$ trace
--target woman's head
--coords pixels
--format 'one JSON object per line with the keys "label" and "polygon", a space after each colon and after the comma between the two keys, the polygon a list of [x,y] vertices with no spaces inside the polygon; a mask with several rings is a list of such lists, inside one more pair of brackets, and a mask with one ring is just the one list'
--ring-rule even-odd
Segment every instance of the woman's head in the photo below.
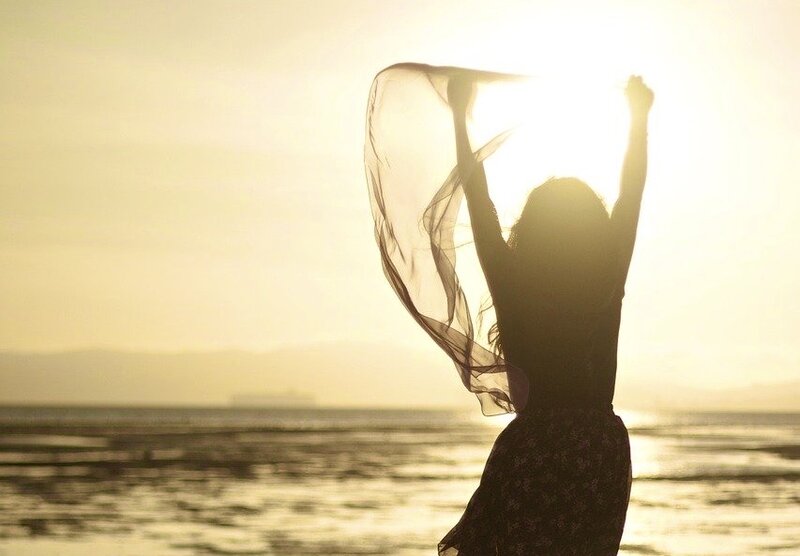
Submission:
{"label": "woman's head", "polygon": [[609,214],[602,200],[587,184],[575,178],[551,178],[530,193],[519,220],[513,227],[509,240],[520,276],[538,295],[562,308],[573,308],[580,311],[589,310],[606,299],[610,291],[615,252],[612,241]]}

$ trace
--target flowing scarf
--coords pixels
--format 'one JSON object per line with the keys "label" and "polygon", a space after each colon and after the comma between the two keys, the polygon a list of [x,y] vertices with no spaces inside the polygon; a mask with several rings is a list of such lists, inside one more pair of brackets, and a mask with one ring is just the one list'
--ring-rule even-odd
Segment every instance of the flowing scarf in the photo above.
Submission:
{"label": "flowing scarf", "polygon": [[[617,183],[624,142],[624,126],[619,124],[623,95],[612,87],[591,88],[523,76],[459,68],[403,63],[384,68],[374,79],[368,100],[365,149],[365,165],[376,238],[385,275],[395,292],[415,320],[453,361],[464,386],[478,396],[484,416],[518,411],[527,402],[528,390],[527,376],[492,348],[489,331],[496,319],[475,249],[457,163],[452,111],[447,101],[447,85],[454,77],[474,82],[474,101],[470,111],[468,132],[476,161],[484,163],[491,195],[504,230],[508,230],[517,217],[531,188],[554,175],[575,175],[590,183]],[[609,143],[618,145],[619,157],[608,160]]]}

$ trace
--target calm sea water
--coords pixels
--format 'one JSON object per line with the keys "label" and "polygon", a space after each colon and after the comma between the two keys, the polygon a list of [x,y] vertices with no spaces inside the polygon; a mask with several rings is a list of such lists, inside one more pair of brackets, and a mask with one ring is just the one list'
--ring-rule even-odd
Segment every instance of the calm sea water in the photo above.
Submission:
{"label": "calm sea water", "polygon": [[[435,555],[436,542],[456,523],[477,484],[493,440],[510,418],[483,418],[478,412],[313,410],[0,408],[0,555],[323,555]],[[800,554],[800,414],[650,414],[619,411],[631,433],[634,481],[621,555],[709,555]]]}

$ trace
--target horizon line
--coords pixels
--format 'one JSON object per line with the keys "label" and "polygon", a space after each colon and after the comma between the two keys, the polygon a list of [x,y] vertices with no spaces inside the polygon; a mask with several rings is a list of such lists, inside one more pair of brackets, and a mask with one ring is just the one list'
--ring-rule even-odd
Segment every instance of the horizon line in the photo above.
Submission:
{"label": "horizon line", "polygon": [[[53,402],[0,402],[0,409],[104,409],[111,410],[120,409],[145,410],[162,409],[195,410],[268,411],[313,411],[317,410],[328,411],[432,411],[464,412],[473,411],[480,415],[480,407],[471,408],[464,406],[445,406],[373,405],[369,406],[349,405],[318,405],[282,407],[238,406],[230,404],[189,404],[135,403],[91,402],[79,403],[67,402],[63,403]],[[669,407],[657,407],[646,409],[620,406],[613,409],[617,411],[631,411],[635,412],[717,414],[766,414],[799,415],[800,410],[743,408],[739,409],[704,409]]]}

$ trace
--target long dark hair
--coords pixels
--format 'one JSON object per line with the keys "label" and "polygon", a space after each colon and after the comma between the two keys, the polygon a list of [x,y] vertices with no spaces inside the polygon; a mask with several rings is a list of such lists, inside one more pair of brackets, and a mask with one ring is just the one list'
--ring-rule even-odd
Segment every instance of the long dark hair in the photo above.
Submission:
{"label": "long dark hair", "polygon": [[[550,178],[530,193],[519,219],[512,228],[508,243],[515,261],[514,269],[519,297],[533,299],[555,325],[573,327],[579,326],[604,306],[609,297],[613,285],[614,251],[610,216],[601,197],[584,182],[576,178]],[[501,331],[496,323],[489,329],[489,340],[497,355],[502,352]]]}

